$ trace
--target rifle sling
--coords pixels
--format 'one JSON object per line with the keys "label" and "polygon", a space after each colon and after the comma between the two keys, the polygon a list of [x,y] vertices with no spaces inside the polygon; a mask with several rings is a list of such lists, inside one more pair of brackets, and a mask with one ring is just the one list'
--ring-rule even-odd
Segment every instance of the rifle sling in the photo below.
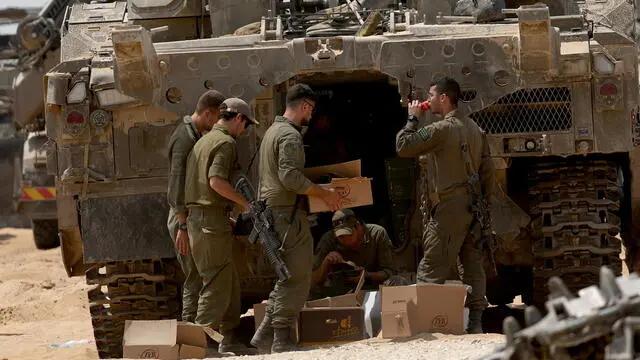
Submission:
{"label": "rifle sling", "polygon": [[[472,179],[475,174],[473,170],[472,158],[469,151],[469,147],[466,135],[461,127],[458,130],[461,146],[460,144],[462,158],[465,164],[465,168],[468,177],[467,186],[469,192],[475,202],[479,201],[481,200],[476,198],[478,194],[475,194],[475,191],[471,187],[471,183]],[[478,222],[478,218],[479,214],[474,214],[473,219],[469,227],[469,232],[473,232],[472,230]]]}
{"label": "rifle sling", "polygon": [[302,196],[298,194],[295,201],[289,218],[289,222],[286,230],[281,240],[281,245],[279,249],[281,251],[285,250],[284,249],[285,242],[294,220],[296,213],[298,207],[301,200]]}
{"label": "rifle sling", "polygon": [[466,135],[462,130],[462,128],[458,128],[458,132],[460,136],[461,144],[461,151],[463,160],[465,164],[465,167],[469,181],[476,174],[473,170],[472,158],[469,152],[469,148]]}

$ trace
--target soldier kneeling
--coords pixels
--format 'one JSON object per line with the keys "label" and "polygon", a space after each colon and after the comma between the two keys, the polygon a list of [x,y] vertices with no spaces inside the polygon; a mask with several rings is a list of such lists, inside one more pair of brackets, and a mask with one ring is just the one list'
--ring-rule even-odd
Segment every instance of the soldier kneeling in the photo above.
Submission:
{"label": "soldier kneeling", "polygon": [[[336,211],[332,219],[333,229],[323,235],[316,249],[312,277],[312,286],[309,298],[314,299],[330,296],[335,296],[344,294],[355,287],[360,278],[360,271],[364,272],[365,282],[362,290],[377,290],[380,285],[408,285],[409,281],[397,275],[392,262],[392,245],[386,230],[378,225],[365,223],[356,217],[353,211],[349,209]],[[342,264],[349,263],[355,265],[356,273],[348,269]],[[347,270],[337,270],[342,267]]]}

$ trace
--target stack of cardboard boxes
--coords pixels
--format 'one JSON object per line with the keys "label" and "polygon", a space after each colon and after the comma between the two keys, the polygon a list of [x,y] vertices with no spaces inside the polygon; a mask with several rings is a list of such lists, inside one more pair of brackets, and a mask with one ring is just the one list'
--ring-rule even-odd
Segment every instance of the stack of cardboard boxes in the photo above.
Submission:
{"label": "stack of cardboard boxes", "polygon": [[[405,286],[381,287],[379,291],[361,291],[364,280],[364,273],[354,291],[348,294],[307,302],[298,316],[296,330],[298,341],[302,346],[345,343],[373,337],[395,338],[408,337],[424,332],[459,334],[464,334],[464,304],[467,292],[465,286],[457,284],[434,285],[428,284]],[[126,321],[123,345],[125,358],[183,359],[190,358],[204,358],[208,336],[217,342],[222,339],[218,333],[196,325],[183,323],[172,320],[154,321]],[[325,174],[335,174],[339,176],[323,186],[335,187],[343,199],[345,208],[372,205],[371,179],[361,177],[361,162],[357,161],[305,169],[305,175],[315,182]],[[310,213],[328,211],[321,199],[309,197]],[[254,304],[255,324],[257,328],[263,319],[267,303]]]}
{"label": "stack of cardboard boxes", "polygon": [[[327,344],[340,344],[380,336],[384,338],[397,338],[410,337],[420,333],[441,333],[462,335],[465,329],[465,303],[467,288],[460,284],[426,284],[403,286],[382,286],[379,291],[360,291],[364,278],[360,282],[353,293],[306,302],[304,307],[299,314],[296,327],[299,345],[304,346]],[[267,301],[254,305],[255,324],[257,329],[264,316]]]}

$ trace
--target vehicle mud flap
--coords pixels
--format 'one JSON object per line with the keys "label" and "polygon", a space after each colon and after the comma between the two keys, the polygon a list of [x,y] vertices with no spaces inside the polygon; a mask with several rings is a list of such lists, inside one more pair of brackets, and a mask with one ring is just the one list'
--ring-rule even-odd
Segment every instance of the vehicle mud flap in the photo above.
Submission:
{"label": "vehicle mud flap", "polygon": [[68,228],[59,228],[59,235],[61,243],[61,253],[64,266],[68,276],[77,276],[84,275],[87,267],[84,263],[83,254],[83,245],[81,240],[80,229],[77,227],[72,227]]}

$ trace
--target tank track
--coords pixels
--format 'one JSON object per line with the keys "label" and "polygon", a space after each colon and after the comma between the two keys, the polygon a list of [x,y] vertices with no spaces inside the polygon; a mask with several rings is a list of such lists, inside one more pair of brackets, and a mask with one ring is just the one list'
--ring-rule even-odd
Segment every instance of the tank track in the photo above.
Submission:
{"label": "tank track", "polygon": [[572,292],[597,283],[600,266],[607,266],[617,275],[621,275],[622,263],[620,258],[621,244],[618,235],[620,231],[620,221],[619,215],[621,197],[616,164],[607,160],[575,161],[569,162],[548,162],[535,165],[529,177],[529,195],[534,237],[533,248],[534,258],[532,299],[524,299],[543,309],[548,296],[547,281],[554,276],[560,277]]}
{"label": "tank track", "polygon": [[100,358],[122,358],[122,342],[125,320],[145,320],[180,319],[181,311],[181,288],[184,276],[179,264],[176,259],[163,259],[120,262],[110,262],[98,265],[86,272],[86,280],[88,285],[96,285],[88,291],[88,296],[96,346]]}

